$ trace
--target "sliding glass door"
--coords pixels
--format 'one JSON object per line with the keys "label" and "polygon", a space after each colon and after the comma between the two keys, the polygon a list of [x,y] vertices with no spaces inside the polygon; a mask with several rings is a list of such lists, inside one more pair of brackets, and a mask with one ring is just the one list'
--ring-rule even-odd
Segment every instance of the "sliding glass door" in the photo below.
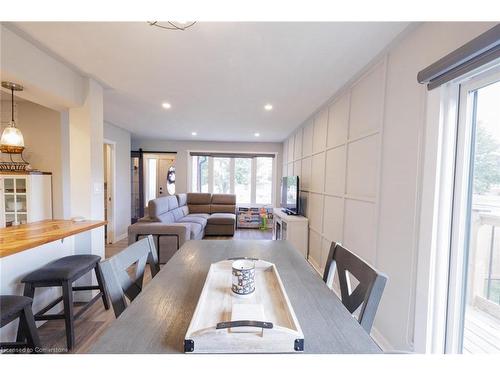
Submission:
{"label": "sliding glass door", "polygon": [[500,109],[500,74],[498,70],[471,80],[461,85],[453,206],[449,285],[446,333],[446,353],[500,353]]}

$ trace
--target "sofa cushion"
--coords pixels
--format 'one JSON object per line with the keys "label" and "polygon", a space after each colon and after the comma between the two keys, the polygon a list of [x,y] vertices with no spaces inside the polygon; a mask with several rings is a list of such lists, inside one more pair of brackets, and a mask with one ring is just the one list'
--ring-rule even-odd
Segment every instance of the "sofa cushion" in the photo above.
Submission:
{"label": "sofa cushion", "polygon": [[152,221],[167,223],[171,223],[175,222],[175,217],[170,211],[178,206],[177,199],[175,196],[167,196],[154,199],[149,201],[148,206],[149,216]]}
{"label": "sofa cushion", "polygon": [[190,224],[189,222],[190,228],[190,234],[191,240],[195,240],[202,239],[204,234],[203,227],[201,224],[199,224],[191,222]]}
{"label": "sofa cushion", "polygon": [[211,203],[214,204],[231,205],[235,205],[236,203],[236,195],[232,194],[213,194],[212,197]]}
{"label": "sofa cushion", "polygon": [[210,215],[209,213],[190,213],[186,216],[197,217],[203,217],[201,218],[207,219],[211,216]]}
{"label": "sofa cushion", "polygon": [[213,205],[212,203],[211,208],[211,213],[229,213],[234,214],[236,210],[236,206],[232,205]]}
{"label": "sofa cushion", "polygon": [[202,226],[204,229],[207,224],[207,219],[199,216],[192,215],[188,215],[178,220],[178,222],[189,223],[196,223],[202,225]]}
{"label": "sofa cushion", "polygon": [[234,225],[236,221],[236,215],[232,213],[212,213],[208,219],[208,224],[227,225]]}
{"label": "sofa cushion", "polygon": [[174,209],[179,207],[178,201],[176,196],[169,196],[165,197],[168,198],[169,202],[169,211],[175,210]]}
{"label": "sofa cushion", "polygon": [[178,205],[179,207],[186,206],[187,204],[187,195],[184,193],[180,194],[177,194]]}
{"label": "sofa cushion", "polygon": [[236,207],[236,196],[233,194],[212,194],[211,208],[210,213],[235,213]]}
{"label": "sofa cushion", "polygon": [[210,204],[212,195],[209,193],[187,193],[187,204],[189,208],[189,213],[210,213]]}
{"label": "sofa cushion", "polygon": [[208,193],[187,193],[187,204],[189,205],[193,204],[194,205],[203,205],[210,204],[211,202],[212,194]]}
{"label": "sofa cushion", "polygon": [[210,213],[210,205],[189,205],[189,213]]}
{"label": "sofa cushion", "polygon": [[177,207],[170,211],[173,215],[176,222],[180,220],[187,215],[188,211],[187,205],[182,207]]}

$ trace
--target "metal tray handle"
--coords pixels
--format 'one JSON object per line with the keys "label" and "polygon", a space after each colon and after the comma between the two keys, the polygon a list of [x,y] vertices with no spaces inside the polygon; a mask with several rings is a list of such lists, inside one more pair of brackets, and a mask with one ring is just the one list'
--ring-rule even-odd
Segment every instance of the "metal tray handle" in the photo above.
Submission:
{"label": "metal tray handle", "polygon": [[239,320],[237,321],[233,321],[221,322],[216,325],[216,329],[224,329],[236,327],[255,327],[265,329],[272,329],[273,327],[273,323],[269,322],[260,321],[246,320]]}
{"label": "metal tray handle", "polygon": [[232,258],[227,258],[227,260],[246,260],[259,261],[259,259],[258,258],[248,257],[230,257]]}

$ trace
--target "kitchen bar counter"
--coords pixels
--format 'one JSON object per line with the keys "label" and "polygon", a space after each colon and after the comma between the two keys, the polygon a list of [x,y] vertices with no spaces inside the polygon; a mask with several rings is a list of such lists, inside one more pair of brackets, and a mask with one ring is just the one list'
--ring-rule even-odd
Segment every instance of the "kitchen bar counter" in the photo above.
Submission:
{"label": "kitchen bar counter", "polygon": [[[103,259],[105,254],[104,233],[105,220],[92,220],[77,222],[70,220],[44,220],[26,224],[18,225],[0,229],[0,295],[23,295],[24,285],[21,280],[29,273],[50,262],[66,256],[85,254],[99,255]],[[48,287],[37,293],[33,302],[33,311],[38,311],[54,300],[61,296],[61,287]],[[1,341],[15,341],[16,335],[17,323],[5,325],[0,330]],[[87,291],[75,291],[74,300],[80,302],[87,302],[92,298],[92,294]],[[76,282],[74,286],[92,285],[92,274],[88,273]],[[61,302],[48,311],[49,314],[61,311],[63,307]]]}
{"label": "kitchen bar counter", "polygon": [[0,258],[14,254],[54,241],[58,240],[105,225],[107,221],[92,220],[77,222],[70,220],[45,220],[41,221],[4,228],[0,228]]}

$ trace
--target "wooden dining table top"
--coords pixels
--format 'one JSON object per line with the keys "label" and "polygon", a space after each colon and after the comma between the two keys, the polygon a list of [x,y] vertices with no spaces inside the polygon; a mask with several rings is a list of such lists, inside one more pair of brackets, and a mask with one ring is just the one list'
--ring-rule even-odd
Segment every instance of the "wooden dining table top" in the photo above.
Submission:
{"label": "wooden dining table top", "polygon": [[120,316],[110,326],[91,348],[89,353],[184,353],[184,338],[195,309],[211,264],[225,259],[244,256],[262,259],[275,264],[304,335],[304,353],[381,353],[380,349],[343,305],[334,292],[327,287],[320,276],[296,249],[287,241],[255,240],[193,240],[185,243]]}

